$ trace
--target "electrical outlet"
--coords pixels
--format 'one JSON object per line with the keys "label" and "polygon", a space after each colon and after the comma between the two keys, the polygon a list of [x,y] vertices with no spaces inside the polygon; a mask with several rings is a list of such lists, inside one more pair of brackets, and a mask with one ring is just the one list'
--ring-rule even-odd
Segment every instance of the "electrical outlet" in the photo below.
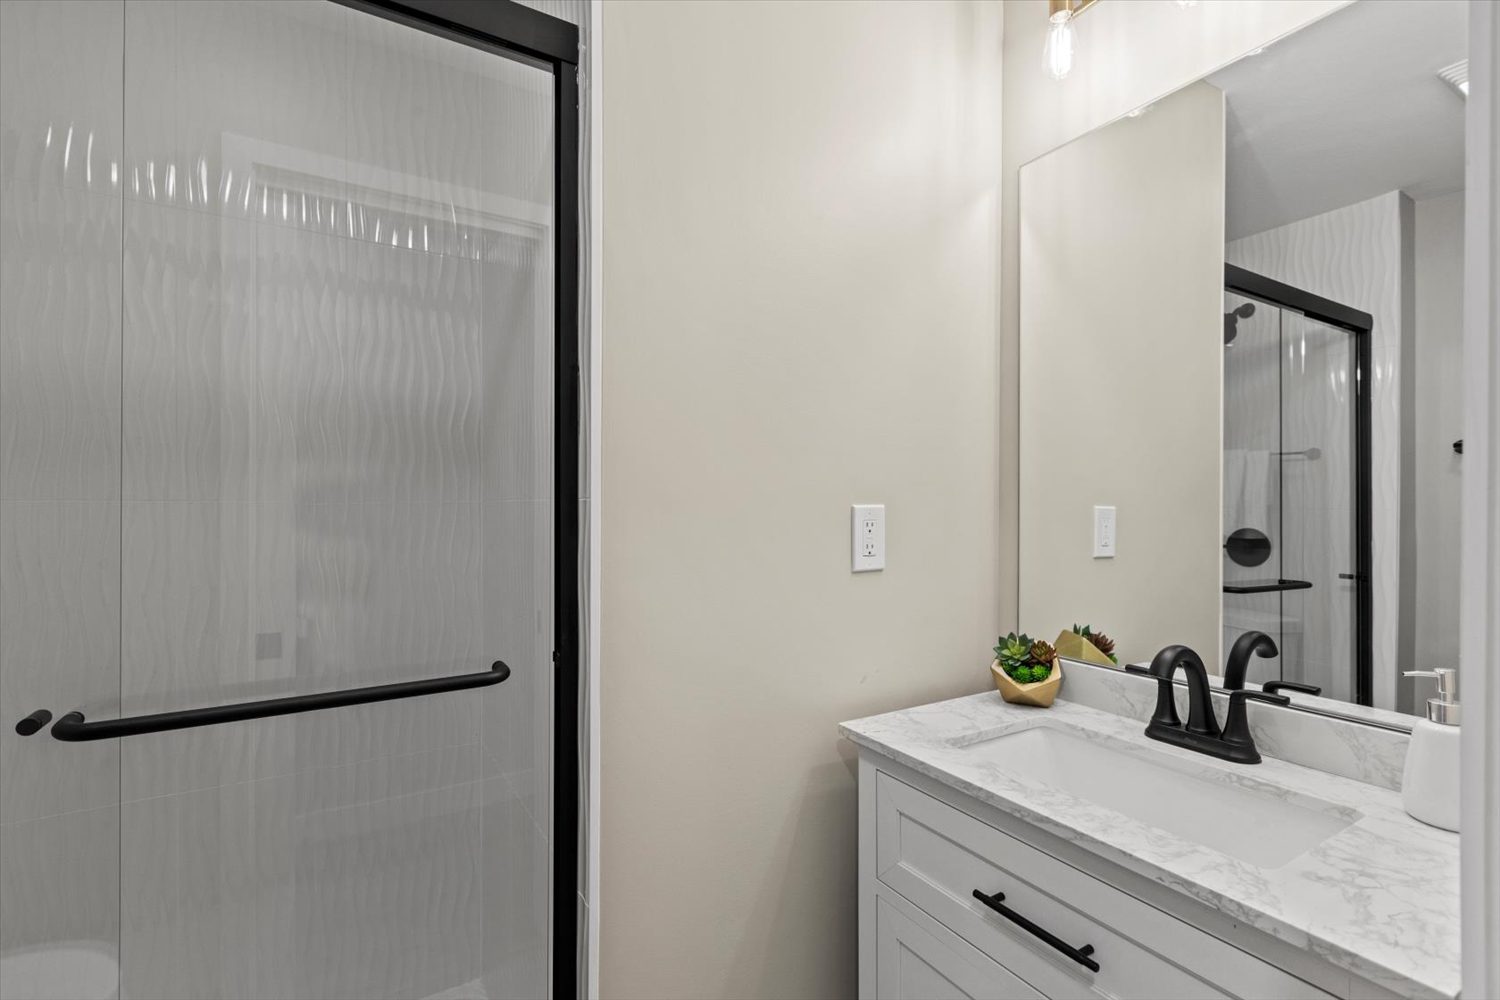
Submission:
{"label": "electrical outlet", "polygon": [[884,570],[885,565],[885,505],[853,505],[851,523],[852,531],[852,573]]}
{"label": "electrical outlet", "polygon": [[1096,506],[1092,509],[1094,513],[1093,530],[1093,558],[1114,558],[1116,553],[1116,508],[1112,506]]}

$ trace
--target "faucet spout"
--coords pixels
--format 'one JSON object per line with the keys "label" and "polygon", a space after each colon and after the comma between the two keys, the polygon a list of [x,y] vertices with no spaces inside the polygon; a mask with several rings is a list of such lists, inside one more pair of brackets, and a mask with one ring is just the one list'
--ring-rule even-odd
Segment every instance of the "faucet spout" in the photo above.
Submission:
{"label": "faucet spout", "polygon": [[1185,728],[1188,733],[1217,738],[1222,734],[1213,710],[1207,671],[1200,657],[1190,648],[1183,645],[1170,645],[1158,652],[1151,662],[1150,672],[1167,683],[1161,689],[1170,692],[1170,683],[1176,670],[1181,667],[1187,675],[1189,701],[1189,718]]}

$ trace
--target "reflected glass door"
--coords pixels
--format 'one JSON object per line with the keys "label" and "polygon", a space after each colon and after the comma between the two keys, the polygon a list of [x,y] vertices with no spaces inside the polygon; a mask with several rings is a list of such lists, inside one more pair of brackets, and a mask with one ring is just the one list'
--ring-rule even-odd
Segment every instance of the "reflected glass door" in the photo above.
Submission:
{"label": "reflected glass door", "polygon": [[1244,631],[1262,631],[1276,640],[1279,656],[1251,661],[1249,681],[1252,686],[1274,678],[1316,686],[1324,696],[1348,702],[1369,698],[1360,678],[1365,556],[1361,553],[1360,464],[1359,335],[1282,305],[1226,290],[1224,300],[1224,390],[1223,519],[1224,532],[1223,639],[1226,650]]}
{"label": "reflected glass door", "polygon": [[[8,1],[0,4],[0,277],[0,688],[6,719],[0,738],[0,993],[7,997],[489,997],[546,995],[550,976],[554,501],[555,83],[551,69],[328,2]],[[82,744],[14,732],[13,723],[35,707],[100,720],[483,671],[499,659],[512,669],[505,683],[479,689]]]}
{"label": "reflected glass door", "polygon": [[1283,616],[1301,623],[1301,648],[1295,674],[1290,663],[1283,663],[1285,678],[1321,687],[1324,695],[1344,702],[1357,700],[1357,649],[1358,555],[1356,549],[1356,442],[1357,372],[1356,335],[1286,308],[1281,314],[1281,517],[1284,535],[1283,573],[1311,584],[1309,588],[1282,592]]}
{"label": "reflected glass door", "polygon": [[1262,631],[1275,641],[1281,655],[1271,660],[1255,660],[1252,681],[1280,678],[1301,669],[1301,621],[1283,614],[1285,540],[1281,504],[1282,464],[1276,454],[1281,448],[1281,345],[1282,311],[1274,305],[1227,291],[1224,297],[1224,335],[1223,576],[1223,649],[1227,653],[1240,633]]}

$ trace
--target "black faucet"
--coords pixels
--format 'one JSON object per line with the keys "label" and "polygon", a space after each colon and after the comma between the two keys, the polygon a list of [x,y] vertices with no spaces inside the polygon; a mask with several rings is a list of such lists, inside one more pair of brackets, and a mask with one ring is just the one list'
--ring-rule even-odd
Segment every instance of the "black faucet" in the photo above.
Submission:
{"label": "black faucet", "polygon": [[[1149,669],[1127,664],[1128,671],[1154,676],[1158,685],[1157,706],[1145,731],[1147,737],[1237,763],[1257,764],[1262,759],[1249,732],[1245,701],[1255,700],[1281,705],[1291,703],[1287,696],[1256,691],[1234,690],[1229,692],[1229,708],[1221,732],[1214,712],[1206,668],[1198,655],[1185,645],[1173,645],[1164,648],[1154,657]],[[1186,672],[1188,681],[1189,718],[1185,727],[1176,712],[1174,676],[1180,666]]]}
{"label": "black faucet", "polygon": [[[1271,637],[1260,631],[1246,631],[1238,637],[1231,648],[1224,671],[1222,685],[1224,691],[1242,690],[1252,654],[1266,658],[1277,656],[1280,652]],[[1277,679],[1265,682],[1262,689],[1268,693],[1276,693],[1282,690],[1287,690],[1316,696],[1321,694],[1321,687]]]}

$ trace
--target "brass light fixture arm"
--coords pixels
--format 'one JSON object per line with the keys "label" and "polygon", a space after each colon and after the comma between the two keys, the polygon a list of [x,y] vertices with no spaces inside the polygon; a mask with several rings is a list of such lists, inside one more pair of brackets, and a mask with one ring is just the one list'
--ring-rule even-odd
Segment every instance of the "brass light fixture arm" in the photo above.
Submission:
{"label": "brass light fixture arm", "polygon": [[1070,20],[1077,17],[1095,4],[1099,0],[1049,0],[1049,20],[1056,21],[1059,15],[1066,15],[1066,19]]}

